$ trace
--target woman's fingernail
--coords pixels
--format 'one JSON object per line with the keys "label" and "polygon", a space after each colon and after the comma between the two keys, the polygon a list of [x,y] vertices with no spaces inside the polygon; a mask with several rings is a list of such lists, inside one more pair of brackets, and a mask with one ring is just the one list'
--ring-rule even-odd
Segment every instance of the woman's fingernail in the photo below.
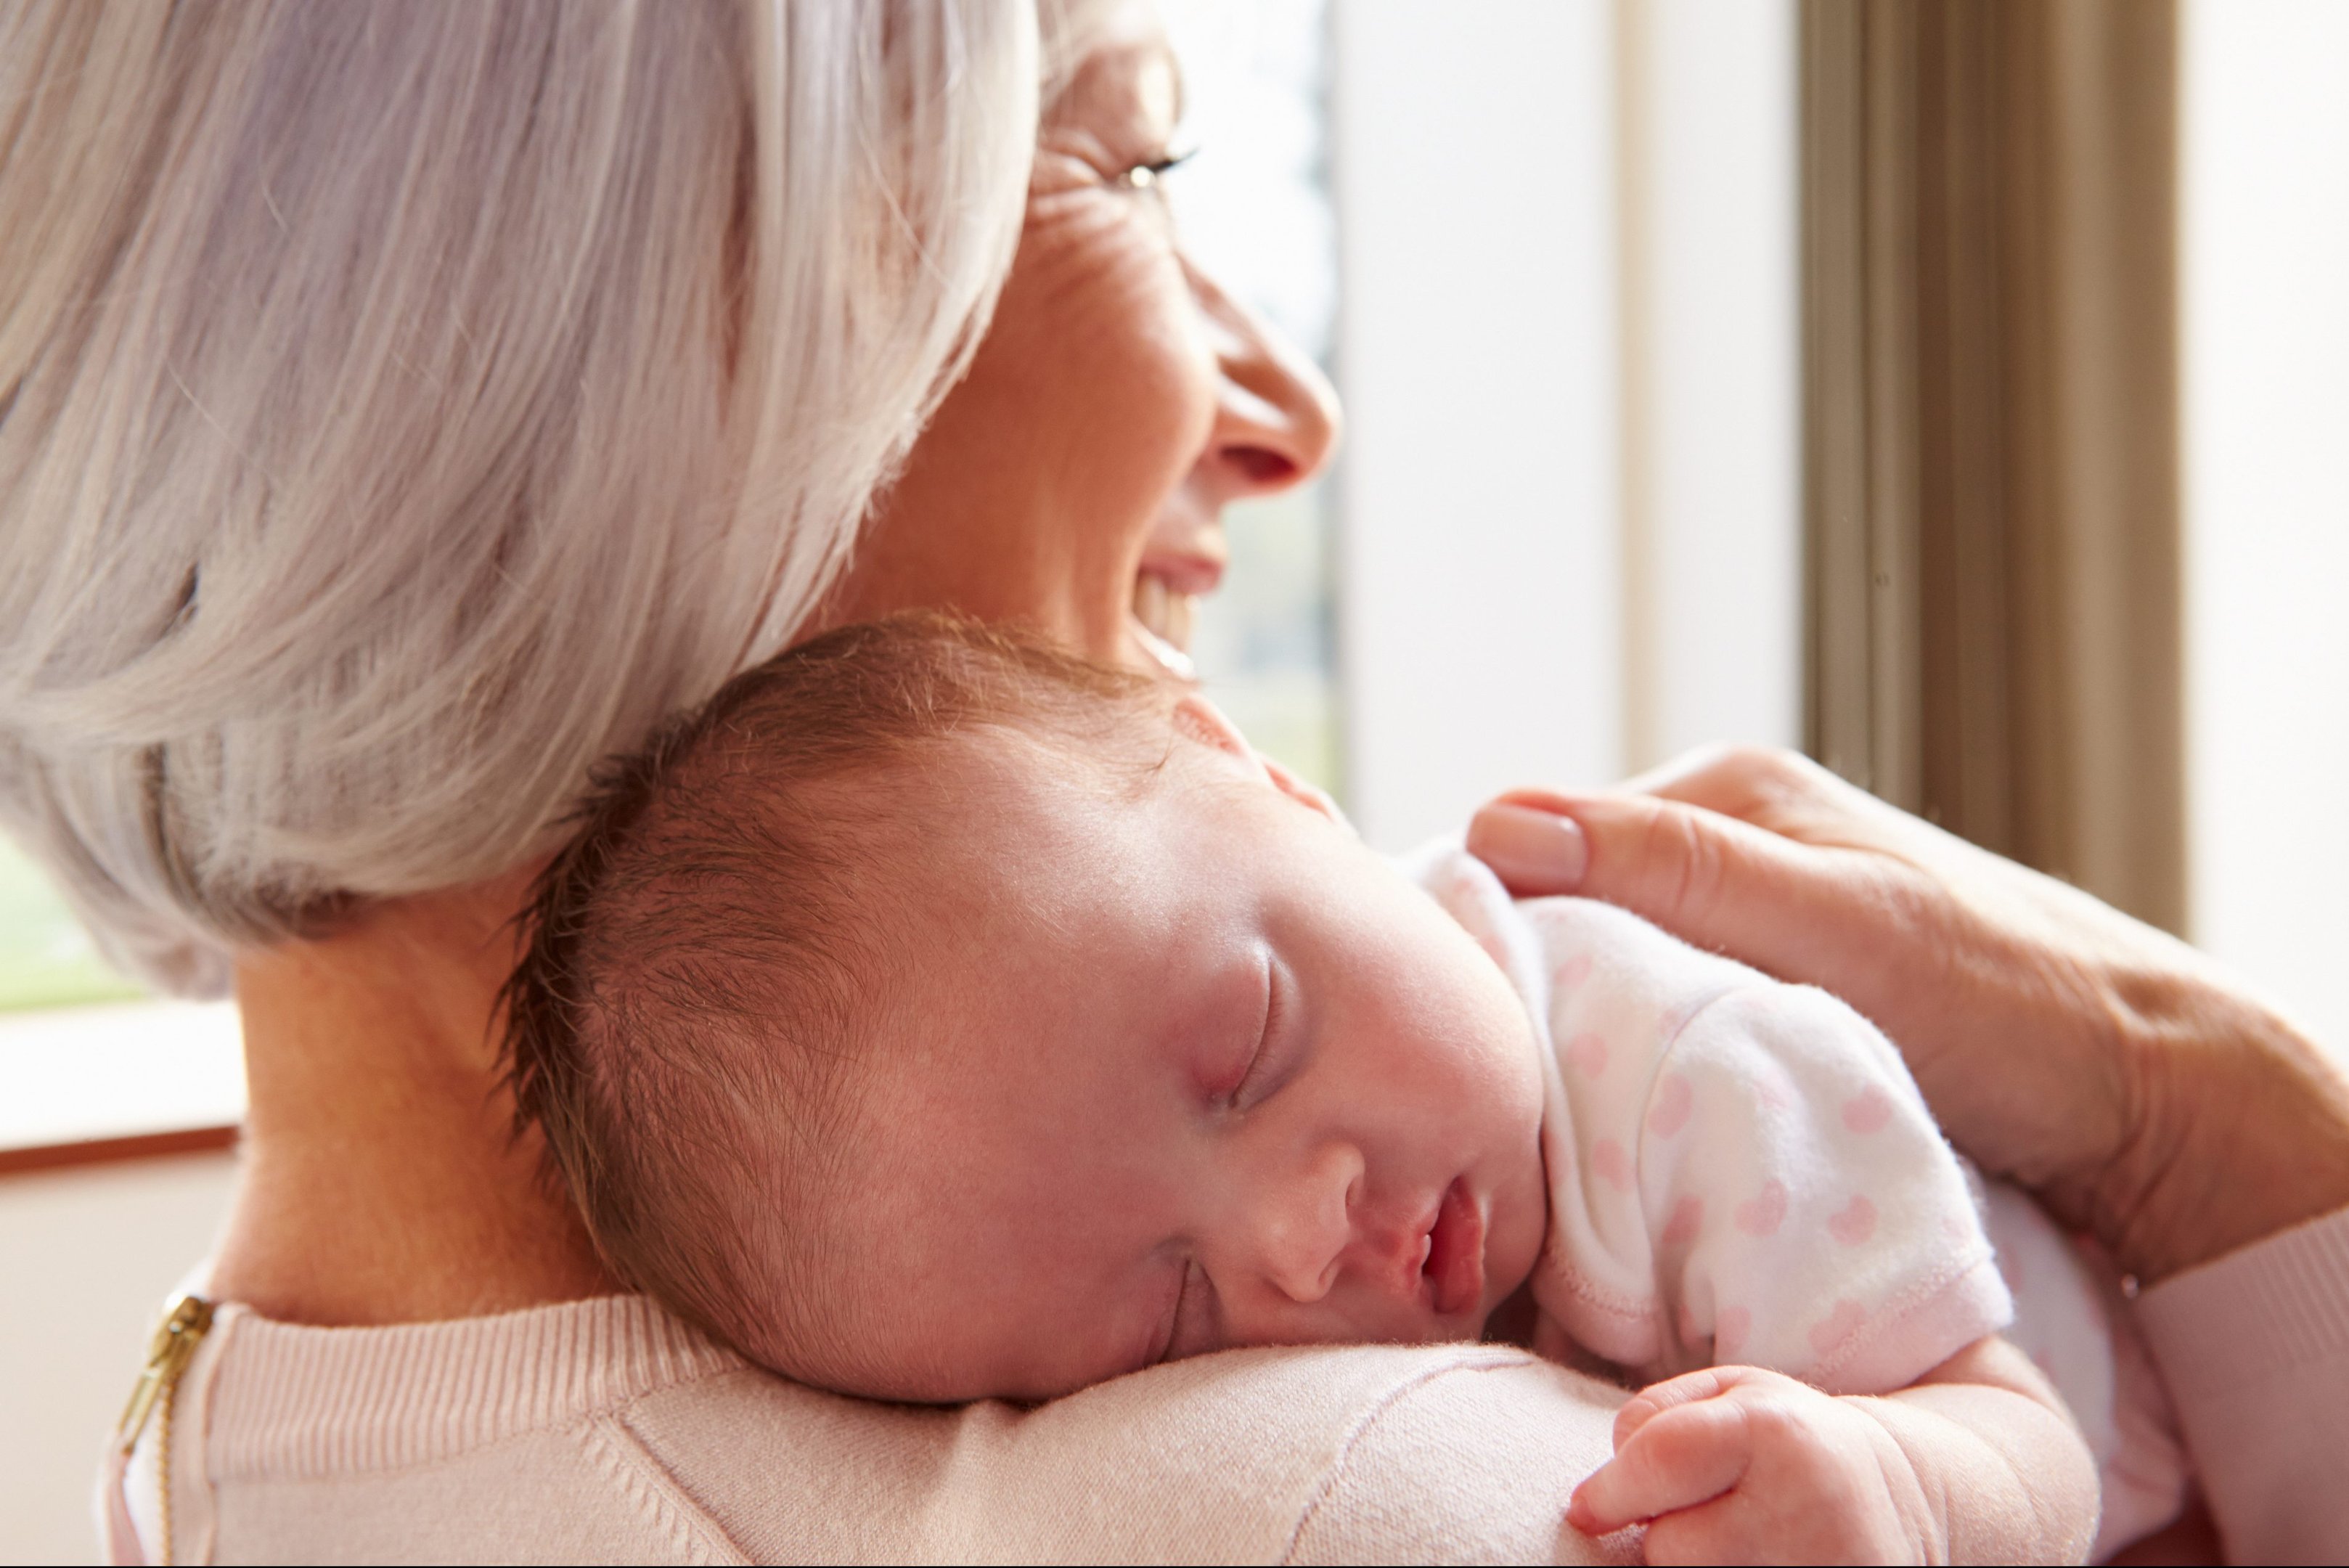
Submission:
{"label": "woman's fingernail", "polygon": [[1467,846],[1520,896],[1571,892],[1579,887],[1588,867],[1588,844],[1580,826],[1568,816],[1508,804],[1495,804],[1479,812],[1472,826]]}

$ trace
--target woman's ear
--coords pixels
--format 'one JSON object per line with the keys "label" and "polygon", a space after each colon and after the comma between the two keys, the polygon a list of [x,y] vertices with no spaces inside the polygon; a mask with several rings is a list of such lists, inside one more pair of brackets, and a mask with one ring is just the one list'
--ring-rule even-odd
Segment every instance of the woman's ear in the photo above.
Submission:
{"label": "woman's ear", "polygon": [[1284,765],[1257,752],[1229,718],[1197,691],[1186,692],[1176,704],[1174,716],[1176,728],[1192,739],[1226,753],[1261,775],[1283,794],[1336,823],[1350,826],[1332,799],[1324,792],[1297,776]]}

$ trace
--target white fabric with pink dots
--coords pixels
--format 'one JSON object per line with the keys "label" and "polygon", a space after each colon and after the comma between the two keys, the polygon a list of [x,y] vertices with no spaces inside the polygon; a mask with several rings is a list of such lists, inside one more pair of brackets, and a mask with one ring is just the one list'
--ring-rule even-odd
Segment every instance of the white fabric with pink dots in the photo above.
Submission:
{"label": "white fabric with pink dots", "polygon": [[1970,1343],[2006,1327],[2014,1312],[1965,1175],[1890,1043],[1849,1006],[1818,990],[1782,984],[1729,960],[1699,951],[1619,908],[1575,898],[1513,901],[1482,864],[1445,846],[1415,857],[1414,875],[1504,967],[1526,1000],[1539,1038],[1549,1095],[1543,1134],[1552,1194],[1550,1237],[1532,1284],[1551,1332],[1649,1380],[1718,1362],[1784,1370],[1834,1393],[1877,1393],[1904,1386]]}
{"label": "white fabric with pink dots", "polygon": [[1711,1363],[1765,1366],[1843,1395],[1902,1388],[1970,1343],[2002,1329],[2050,1378],[2076,1417],[2100,1468],[2105,1507],[2093,1561],[2169,1522],[2183,1508],[2192,1476],[2166,1393],[2124,1310],[2117,1272],[2061,1233],[2031,1199],[2009,1186],[1978,1187],[1941,1136],[1896,1050],[1877,1028],[1840,1000],[1700,951],[1617,907],[1572,898],[1513,901],[1489,870],[1452,843],[1429,846],[1404,866],[1496,960],[1520,992],[1534,1024],[1548,1091],[1543,1134],[1551,1192],[1550,1238],[1534,1273],[1537,1350],[1569,1364],[1598,1356],[1648,1382]]}

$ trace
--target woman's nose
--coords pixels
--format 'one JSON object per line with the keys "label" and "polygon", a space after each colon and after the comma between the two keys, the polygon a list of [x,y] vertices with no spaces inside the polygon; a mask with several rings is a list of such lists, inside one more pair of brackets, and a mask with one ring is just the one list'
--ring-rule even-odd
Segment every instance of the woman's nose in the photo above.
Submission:
{"label": "woman's nose", "polygon": [[1258,1266],[1266,1280],[1289,1301],[1308,1304],[1323,1300],[1336,1282],[1353,1235],[1353,1210],[1363,1185],[1364,1163],[1359,1149],[1340,1142],[1322,1147],[1274,1192],[1260,1210],[1257,1228]]}
{"label": "woman's nose", "polygon": [[1313,476],[1327,463],[1338,438],[1340,420],[1336,391],[1319,367],[1282,334],[1224,293],[1210,276],[1192,266],[1189,275],[1220,369],[1217,417],[1194,482],[1202,481],[1214,504],[1287,489]]}

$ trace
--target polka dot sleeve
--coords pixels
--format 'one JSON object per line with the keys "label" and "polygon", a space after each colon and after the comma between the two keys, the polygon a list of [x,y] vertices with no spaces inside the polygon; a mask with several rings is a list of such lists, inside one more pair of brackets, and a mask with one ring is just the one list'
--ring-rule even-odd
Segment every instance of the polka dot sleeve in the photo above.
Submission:
{"label": "polka dot sleeve", "polygon": [[1620,911],[1575,899],[1521,905],[1547,961],[1551,1100],[1544,1134],[1553,1197],[1551,1242],[1534,1282],[1539,1303],[1577,1343],[1651,1377],[1711,1363],[1771,1366],[1840,1394],[1900,1388],[2013,1315],[1965,1178],[1890,1043],[1847,1004],[1814,989],[1787,986],[1687,946]]}

